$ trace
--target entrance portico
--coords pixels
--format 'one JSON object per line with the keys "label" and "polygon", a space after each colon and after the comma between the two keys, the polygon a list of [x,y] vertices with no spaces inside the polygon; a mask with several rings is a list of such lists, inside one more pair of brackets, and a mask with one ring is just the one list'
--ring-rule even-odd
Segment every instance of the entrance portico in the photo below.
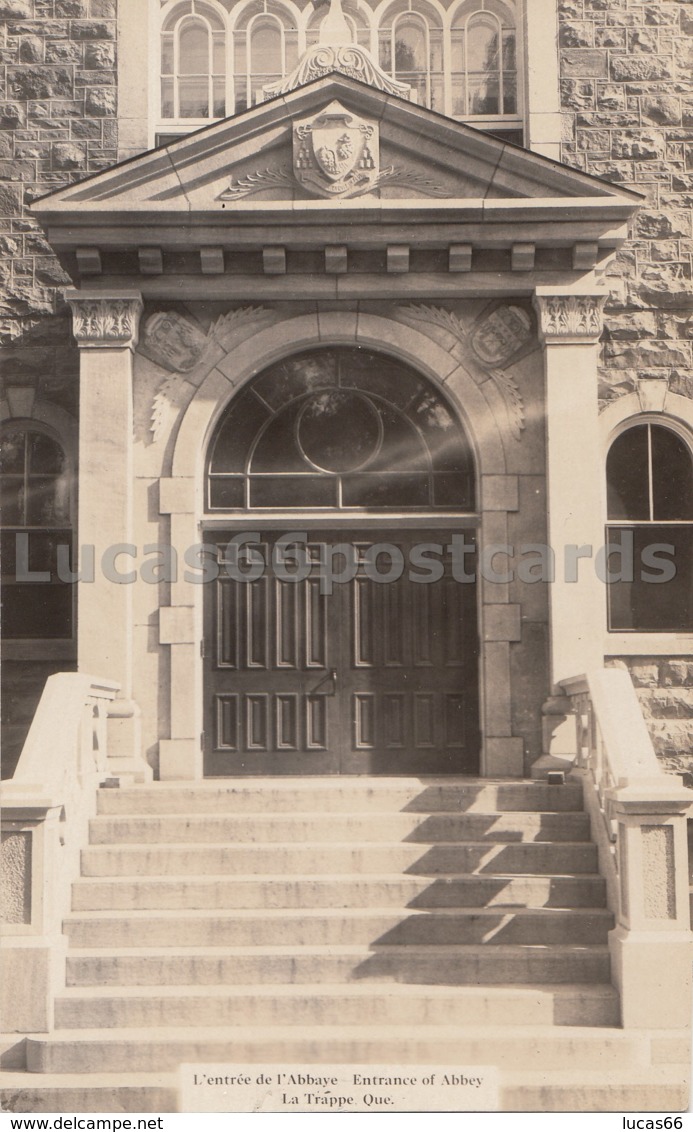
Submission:
{"label": "entrance portico", "polygon": [[[602,299],[597,274],[621,239],[637,197],[335,74],[53,196],[34,206],[79,287],[71,298],[82,356],[82,428],[109,395],[109,428],[80,507],[80,543],[134,546],[136,581],[120,585],[101,579],[117,606],[110,641],[122,639],[121,659],[142,717],[143,752],[162,779],[201,777],[214,723],[204,616],[210,587],[200,584],[198,545],[234,533],[326,532],[352,544],[370,538],[410,549],[416,539],[447,544],[454,532],[476,530],[479,550],[478,604],[463,620],[475,676],[439,693],[465,697],[482,775],[522,775],[541,753],[541,705],[558,680],[602,662],[593,655],[603,635],[604,604],[591,562],[573,581],[548,584],[517,572],[518,551],[551,543],[560,565],[564,543],[600,545],[602,524],[597,437],[596,366]],[[207,460],[221,421],[261,374],[280,361],[322,350],[356,350],[415,373],[465,436],[478,485],[467,499],[461,481],[441,505],[398,499],[391,508],[364,496],[346,508],[278,497],[259,504],[229,496],[214,508],[206,491]],[[292,175],[292,130],[336,103],[375,132],[381,169],[399,170],[390,180],[368,181],[364,195],[334,201],[316,197]],[[306,726],[294,725],[290,697],[300,691],[275,689],[269,681],[236,688],[232,669],[222,690],[226,722],[249,733],[248,700],[241,709],[235,695],[260,697],[257,720],[279,742],[278,703],[283,703],[292,754],[308,755]],[[80,637],[80,665],[123,680],[103,651],[91,617]],[[352,695],[401,697],[424,666],[414,665],[399,687],[392,683],[399,658],[378,687],[352,688]],[[397,773],[377,744],[373,758],[353,770]],[[177,572],[146,567],[164,547],[176,552]],[[359,395],[366,406],[378,395],[376,364]],[[431,771],[441,769],[441,734],[431,738]],[[357,726],[350,706],[338,729]],[[417,685],[413,694],[426,698],[433,690]],[[223,774],[215,754],[207,768]]]}

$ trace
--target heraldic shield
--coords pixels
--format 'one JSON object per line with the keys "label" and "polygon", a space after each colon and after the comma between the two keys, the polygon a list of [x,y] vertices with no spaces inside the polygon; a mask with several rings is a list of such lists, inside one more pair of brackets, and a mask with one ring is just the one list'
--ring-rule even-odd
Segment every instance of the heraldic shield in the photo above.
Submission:
{"label": "heraldic shield", "polygon": [[376,123],[358,117],[335,100],[314,117],[294,123],[293,136],[294,175],[300,184],[309,191],[330,198],[336,199],[359,195],[374,187],[379,175],[378,127]]}

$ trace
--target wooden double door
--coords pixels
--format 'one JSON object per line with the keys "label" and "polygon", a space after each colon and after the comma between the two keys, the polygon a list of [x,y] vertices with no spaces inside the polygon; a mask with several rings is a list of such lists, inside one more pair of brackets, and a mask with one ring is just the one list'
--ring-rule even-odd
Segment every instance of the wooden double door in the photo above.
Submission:
{"label": "wooden double door", "polygon": [[[422,544],[444,545],[446,537],[433,530],[409,531],[325,530],[311,532],[297,564],[276,546],[283,532],[264,533],[244,549],[252,555],[250,563],[228,548],[235,531],[216,532],[205,541],[216,542],[220,576],[205,588],[205,775],[359,774],[412,775],[479,773],[477,610],[475,583],[455,580],[449,555],[426,551]],[[470,556],[466,556],[465,570],[471,574]]]}

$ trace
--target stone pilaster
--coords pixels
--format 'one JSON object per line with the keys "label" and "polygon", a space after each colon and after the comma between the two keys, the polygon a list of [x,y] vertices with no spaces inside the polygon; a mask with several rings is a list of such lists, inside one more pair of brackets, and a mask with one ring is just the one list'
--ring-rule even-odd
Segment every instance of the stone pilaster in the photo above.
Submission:
{"label": "stone pilaster", "polygon": [[[603,665],[603,639],[606,623],[606,594],[595,568],[598,553],[604,542],[603,490],[604,464],[599,438],[597,388],[598,349],[605,295],[595,290],[579,291],[538,287],[534,297],[544,355],[546,410],[547,477],[549,543],[555,557],[555,577],[550,586],[551,668],[553,684]],[[576,548],[592,548],[589,557],[577,558]]]}
{"label": "stone pilaster", "polygon": [[133,359],[143,301],[138,292],[89,293],[72,291],[67,295],[73,313],[73,332],[80,349],[79,533],[81,578],[79,584],[78,671],[118,682],[120,694],[109,715],[109,763],[114,772],[131,770],[131,760],[139,757],[139,711],[133,701],[133,588],[136,550],[133,544]]}

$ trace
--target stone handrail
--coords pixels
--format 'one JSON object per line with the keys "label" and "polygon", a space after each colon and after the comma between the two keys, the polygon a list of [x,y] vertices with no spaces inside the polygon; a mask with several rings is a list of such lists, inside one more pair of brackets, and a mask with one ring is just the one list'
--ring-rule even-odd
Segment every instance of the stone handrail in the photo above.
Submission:
{"label": "stone handrail", "polygon": [[87,839],[88,821],[95,811],[97,786],[107,777],[107,713],[118,692],[117,683],[71,672],[49,676],[12,779],[2,783],[2,826],[3,958],[6,971],[5,985],[15,987],[12,1001],[1,1004],[5,1029],[29,1032],[51,1030],[54,981],[60,977],[60,962],[63,951],[62,920],[70,908],[71,883],[79,873],[79,854]]}
{"label": "stone handrail", "polygon": [[655,754],[629,673],[621,668],[600,669],[561,683],[576,718],[576,772],[582,777],[586,807],[599,853],[601,871],[606,879],[609,905],[617,922],[609,937],[613,979],[620,990],[623,1026],[658,1028],[689,1027],[691,1014],[691,963],[693,959],[693,938],[690,931],[688,884],[687,814],[693,802],[693,793],[663,770]]}

